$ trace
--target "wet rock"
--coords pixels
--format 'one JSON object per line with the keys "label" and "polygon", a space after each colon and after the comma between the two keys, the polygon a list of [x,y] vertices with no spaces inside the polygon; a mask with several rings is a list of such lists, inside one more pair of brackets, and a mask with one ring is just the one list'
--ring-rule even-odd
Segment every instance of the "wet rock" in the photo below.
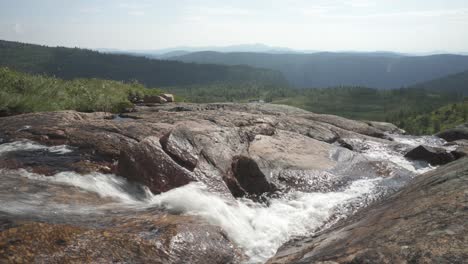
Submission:
{"label": "wet rock", "polygon": [[160,141],[163,148],[165,152],[171,156],[174,160],[182,166],[191,171],[193,171],[197,165],[199,157],[199,151],[195,149],[194,144],[189,141],[193,138],[190,135],[190,130],[187,128],[182,126],[176,128],[172,131],[166,135],[162,137]]}
{"label": "wet rock", "polygon": [[451,153],[457,158],[457,159],[463,157],[468,156],[468,140],[455,140],[457,141],[453,141],[446,144],[448,146],[453,146],[457,148]]}
{"label": "wet rock", "polygon": [[167,191],[171,189],[185,185],[195,180],[187,169],[181,166],[166,153],[160,143],[159,137],[149,137],[136,144],[129,144],[122,149],[118,164],[118,174],[132,181],[140,183],[147,186],[153,193],[159,193]]}
{"label": "wet rock", "polygon": [[466,246],[467,215],[463,204],[466,203],[465,194],[468,182],[468,159],[462,159],[415,178],[408,186],[384,200],[362,210],[357,214],[341,222],[332,228],[317,234],[309,238],[297,239],[289,242],[282,246],[274,257],[266,263],[417,263],[421,262],[430,263],[463,263],[468,257]]}
{"label": "wet rock", "polygon": [[250,143],[248,152],[253,159],[256,160],[261,168],[267,170],[283,168],[300,169],[317,169],[324,170],[329,169],[336,164],[330,157],[330,153],[335,147],[331,145],[299,134],[283,131],[277,131],[279,132],[272,136],[257,135],[254,141]]}
{"label": "wet rock", "polygon": [[92,226],[82,225],[54,224],[31,221],[14,221],[0,231],[0,259],[13,263],[155,263],[206,263],[210,264],[233,263],[239,263],[244,257],[238,248],[228,240],[220,228],[206,224],[196,219],[184,216],[164,215],[145,215],[140,213],[132,217],[123,217],[127,221],[120,221],[116,224],[97,228]]}
{"label": "wet rock", "polygon": [[385,133],[386,131],[370,125],[368,123],[360,121],[353,121],[342,117],[330,115],[310,115],[306,118],[313,120],[329,124],[345,130],[354,132],[360,134],[380,138],[385,138]]}
{"label": "wet rock", "polygon": [[437,136],[444,139],[449,142],[459,140],[468,140],[468,123],[464,124],[456,127],[452,129],[449,129],[445,131],[436,134],[436,136]]}
{"label": "wet rock", "polygon": [[275,190],[275,186],[270,182],[260,169],[257,163],[252,159],[248,157],[242,156],[238,156],[234,158],[232,165],[232,169],[233,173],[241,187],[248,193],[251,194],[262,195],[260,194],[271,192]]}
{"label": "wet rock", "polygon": [[343,139],[341,138],[336,141],[338,144],[340,146],[349,150],[353,150],[354,148],[352,144],[348,143],[346,139]]}
{"label": "wet rock", "polygon": [[[270,175],[271,171],[300,170],[327,170],[336,164],[330,157],[330,151],[336,147],[329,144],[340,138],[354,137],[368,139],[368,135],[381,136],[384,132],[363,122],[332,116],[314,114],[294,107],[265,104],[196,104],[177,103],[173,104],[157,104],[151,107],[137,106],[134,112],[122,114],[124,121],[115,119],[108,113],[80,113],[72,111],[65,111],[49,113],[36,113],[0,118],[1,134],[9,141],[28,139],[47,145],[57,145],[66,144],[75,147],[81,158],[70,168],[78,172],[100,167],[99,171],[115,172],[115,165],[120,160],[118,172],[132,180],[151,185],[154,192],[165,191],[192,180],[204,182],[211,190],[219,193],[241,195],[245,192],[232,172],[233,157],[240,156],[248,157],[255,161],[264,175]],[[152,152],[143,148],[141,143],[148,137],[155,137],[159,139]],[[142,155],[146,153],[160,159],[150,164],[149,159],[142,157],[132,160],[132,155]],[[176,173],[178,177],[170,178],[167,173]],[[155,167],[159,168],[156,175],[150,171]],[[140,178],[136,176],[140,170],[145,171]],[[273,178],[270,183],[276,185],[277,178]]]}
{"label": "wet rock", "polygon": [[307,133],[307,137],[308,136],[317,140],[322,141],[329,143],[332,143],[338,140],[338,138],[339,138],[337,134],[331,130],[319,125],[314,125],[316,126],[311,127]]}
{"label": "wet rock", "polygon": [[405,157],[414,160],[420,160],[425,161],[433,165],[442,165],[450,162],[455,160],[457,158],[453,154],[445,149],[426,146],[421,145],[413,149],[406,154]]}
{"label": "wet rock", "polygon": [[381,131],[392,134],[403,134],[406,132],[395,125],[390,123],[385,122],[367,121],[366,122],[366,123],[375,128],[376,128]]}
{"label": "wet rock", "polygon": [[[121,115],[124,120],[113,119],[108,113],[87,114],[70,111],[31,114],[0,118],[0,134],[7,142],[24,139],[38,141],[47,146],[66,144],[72,146],[77,158],[62,170],[115,172],[131,181],[146,185],[154,193],[161,193],[195,181],[202,182],[210,192],[220,194],[228,201],[234,197],[256,195],[278,191],[326,192],[344,188],[350,181],[363,177],[395,177],[380,163],[365,159],[358,153],[363,142],[371,139],[388,145],[390,141],[383,139],[390,129],[389,125],[379,125],[332,116],[316,114],[292,107],[266,104],[173,104],[137,106],[133,112]],[[86,215],[86,221],[72,215],[55,215],[51,218],[42,217],[46,212],[30,214],[40,220],[22,219],[32,226],[19,221],[13,224],[0,222],[0,227],[10,232],[0,234],[0,251],[19,259],[27,252],[24,262],[67,262],[77,258],[77,262],[206,263],[235,263],[242,261],[237,249],[219,229],[190,217],[186,218],[158,212],[139,211],[117,212],[112,210],[106,211],[105,217]],[[37,193],[47,190],[45,197],[53,197],[53,203],[72,200],[78,205],[108,206],[107,199],[127,199],[127,197],[101,197],[84,192],[75,193],[71,198],[64,190],[56,197],[58,186],[42,181],[38,186],[18,186]],[[61,168],[52,158],[36,164],[26,162],[26,158],[14,156],[7,161],[18,167],[40,168],[40,164],[51,164],[50,168]],[[15,241],[25,239],[24,247],[3,247],[2,241]],[[338,145],[339,138],[350,144],[354,152]],[[147,198],[140,188],[136,200]],[[56,173],[43,170],[41,174]],[[70,185],[67,191],[77,189]],[[69,175],[61,174],[60,180]]]}

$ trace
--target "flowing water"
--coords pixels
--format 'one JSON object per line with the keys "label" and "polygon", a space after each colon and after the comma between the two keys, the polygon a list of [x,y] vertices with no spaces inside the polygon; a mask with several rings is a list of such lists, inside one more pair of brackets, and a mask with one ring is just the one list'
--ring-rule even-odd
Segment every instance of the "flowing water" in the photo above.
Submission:
{"label": "flowing water", "polygon": [[[78,224],[105,222],[106,215],[110,213],[130,214],[136,211],[158,208],[170,213],[198,216],[212,224],[220,226],[235,243],[243,249],[250,263],[262,263],[272,256],[282,244],[295,237],[309,235],[318,230],[328,227],[362,207],[379,198],[390,189],[395,181],[392,177],[365,177],[357,178],[339,189],[327,192],[305,192],[293,191],[267,199],[267,203],[257,203],[247,199],[227,199],[210,192],[206,187],[199,183],[193,183],[159,195],[153,195],[144,187],[129,183],[124,179],[115,175],[95,173],[86,175],[80,175],[74,172],[62,172],[52,176],[45,176],[21,170],[0,170],[0,214],[18,217],[32,217],[45,221]],[[382,162],[392,170],[403,170],[408,177],[397,182],[399,187],[410,178],[434,168],[424,163],[407,161],[398,149],[378,142],[357,142],[363,147],[359,150],[365,159]],[[62,155],[67,155],[75,150],[66,146],[48,147],[26,141],[0,144],[0,157],[10,152],[40,150]],[[394,136],[395,142],[410,146],[422,144],[441,146],[445,142],[431,137],[416,137]]]}

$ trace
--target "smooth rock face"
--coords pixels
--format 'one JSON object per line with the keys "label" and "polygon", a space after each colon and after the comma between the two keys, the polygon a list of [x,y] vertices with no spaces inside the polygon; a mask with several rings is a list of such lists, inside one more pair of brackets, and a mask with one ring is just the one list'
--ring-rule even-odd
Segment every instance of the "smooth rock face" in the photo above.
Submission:
{"label": "smooth rock face", "polygon": [[232,170],[235,177],[240,186],[249,194],[255,194],[260,195],[264,193],[272,192],[276,187],[272,184],[268,178],[260,169],[258,165],[255,161],[248,157],[242,156],[235,156],[232,165]]}
{"label": "smooth rock face", "polygon": [[374,127],[382,131],[393,134],[403,134],[406,132],[393,124],[385,122],[368,121],[365,123],[367,123],[373,127]]}
{"label": "smooth rock face", "polygon": [[357,214],[334,227],[312,237],[294,240],[286,243],[268,263],[464,263],[468,258],[468,248],[466,247],[468,224],[466,220],[468,216],[466,209],[466,191],[468,184],[468,159],[462,159],[430,172],[419,176],[400,191],[382,201],[362,210]]}
{"label": "smooth rock face", "polygon": [[[277,190],[269,187],[279,185],[286,188],[298,188],[297,184],[288,185],[295,176],[291,171],[308,171],[307,175],[315,175],[315,170],[327,170],[336,165],[330,153],[340,147],[329,144],[344,138],[368,138],[372,136],[382,137],[386,132],[366,123],[328,115],[319,115],[288,106],[260,104],[169,104],[136,107],[134,112],[122,114],[116,119],[106,113],[93,113],[89,114],[66,111],[50,113],[34,113],[0,119],[1,137],[11,141],[21,139],[27,139],[40,142],[47,145],[67,144],[77,148],[78,156],[87,157],[80,160],[90,168],[109,168],[109,172],[117,173],[131,180],[147,185],[155,193],[163,192],[185,184],[191,181],[202,181],[213,191],[227,195],[241,196],[252,192],[243,188],[232,170],[235,157],[243,156],[253,161],[252,163],[240,163],[235,167],[238,171],[246,171],[241,167],[256,164],[263,175],[274,176],[265,178],[268,188],[261,187],[253,192]],[[55,173],[52,167],[50,174]],[[277,184],[280,177],[283,181]]]}
{"label": "smooth rock face", "polygon": [[456,128],[451,129],[441,132],[435,135],[437,136],[444,139],[449,142],[450,142],[458,140],[468,140],[468,123],[456,127]]}
{"label": "smooth rock face", "polygon": [[118,163],[118,174],[125,177],[130,180],[144,184],[154,193],[160,193],[185,185],[194,180],[187,169],[178,164],[164,151],[160,143],[159,138],[155,137],[148,137],[137,144],[130,144],[122,150]]}
{"label": "smooth rock face", "polygon": [[98,228],[91,226],[82,226],[63,224],[52,224],[33,221],[18,221],[4,220],[0,215],[0,257],[1,263],[162,263],[197,263],[204,264],[239,263],[243,258],[242,253],[226,237],[220,228],[209,225],[188,216],[177,216],[140,213],[127,219],[120,219],[118,224]]}
{"label": "smooth rock face", "polygon": [[414,160],[420,160],[425,161],[433,165],[442,165],[450,162],[455,160],[456,158],[451,152],[447,152],[445,149],[426,146],[418,146],[407,153],[404,157]]}

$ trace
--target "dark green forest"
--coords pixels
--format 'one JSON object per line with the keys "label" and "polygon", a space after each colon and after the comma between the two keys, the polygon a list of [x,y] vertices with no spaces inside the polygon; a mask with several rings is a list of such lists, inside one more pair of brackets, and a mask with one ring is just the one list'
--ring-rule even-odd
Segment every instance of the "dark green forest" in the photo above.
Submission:
{"label": "dark green forest", "polygon": [[422,83],[417,84],[410,87],[411,88],[419,88],[428,90],[433,91],[442,91],[440,90],[451,92],[455,92],[460,94],[464,96],[468,96],[468,71],[458,73],[454,74],[437,79]]}
{"label": "dark green forest", "polygon": [[391,90],[381,90],[358,86],[342,86],[314,89],[292,89],[278,72],[244,66],[226,66],[198,64],[156,60],[125,55],[111,55],[83,49],[55,48],[12,42],[0,41],[0,65],[10,66],[0,68],[0,114],[4,115],[38,111],[48,111],[70,109],[81,111],[102,111],[119,112],[132,105],[128,98],[133,95],[141,96],[160,93],[159,89],[149,89],[144,87],[163,87],[163,90],[174,93],[187,101],[200,103],[215,102],[238,102],[261,101],[270,103],[291,105],[314,112],[338,115],[354,119],[385,121],[394,123],[413,134],[431,134],[466,121],[466,102],[463,98],[468,94],[468,71],[444,77],[409,87]]}
{"label": "dark green forest", "polygon": [[90,50],[74,48],[52,47],[5,41],[0,41],[0,66],[5,66],[18,71],[36,74],[42,74],[68,80],[79,78],[96,78],[128,82],[135,80],[150,87],[204,85],[215,83],[223,83],[240,86],[247,83],[252,85],[261,86],[281,85],[286,86],[287,84],[281,73],[272,70],[255,68],[247,66],[232,66],[208,64],[185,63],[181,62],[158,60],[119,54],[105,54]]}
{"label": "dark green forest", "polygon": [[468,122],[468,98],[465,98],[463,102],[447,104],[430,112],[427,112],[399,117],[394,117],[391,121],[400,127],[401,127],[413,134],[433,134]]}
{"label": "dark green forest", "polygon": [[410,86],[414,84],[468,70],[468,56],[444,54],[425,56],[410,56],[402,54],[379,52],[360,53],[356,52],[322,52],[307,54],[300,53],[294,54],[277,54],[242,52],[221,53],[219,52],[205,51],[203,52],[196,52],[168,58],[177,61],[203,63],[211,63],[223,65],[246,65],[277,70],[281,72],[294,88],[321,88],[345,85],[371,87],[379,89],[392,89]]}

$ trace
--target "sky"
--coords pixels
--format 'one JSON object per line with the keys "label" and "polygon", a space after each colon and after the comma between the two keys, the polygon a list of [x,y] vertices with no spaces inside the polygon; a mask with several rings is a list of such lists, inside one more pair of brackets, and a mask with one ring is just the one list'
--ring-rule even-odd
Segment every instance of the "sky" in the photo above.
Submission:
{"label": "sky", "polygon": [[290,48],[299,50],[427,52],[439,51],[454,52],[468,52],[468,0],[303,0],[109,0],[0,0],[0,39],[56,46],[91,48],[110,48],[128,50],[152,50],[182,46],[223,46],[253,43],[262,43],[273,46]]}

